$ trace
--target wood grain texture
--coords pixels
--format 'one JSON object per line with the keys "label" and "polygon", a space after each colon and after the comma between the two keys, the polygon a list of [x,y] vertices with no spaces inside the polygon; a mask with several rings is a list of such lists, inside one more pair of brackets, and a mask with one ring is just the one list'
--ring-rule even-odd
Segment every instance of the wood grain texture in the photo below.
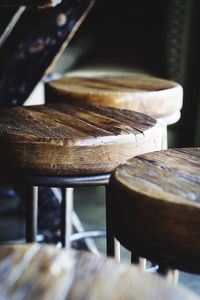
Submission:
{"label": "wood grain texture", "polygon": [[133,156],[143,153],[160,149],[161,139],[161,129],[154,119],[143,114],[138,113],[125,110],[121,110],[104,107],[99,107],[82,105],[58,104],[51,104],[53,105],[21,107],[0,110],[0,165],[21,170],[39,174],[57,174],[61,175],[84,174],[95,174],[109,172],[113,170],[118,164]]}
{"label": "wood grain texture", "polygon": [[145,154],[132,159],[118,167],[115,171],[111,179],[110,207],[110,213],[115,234],[124,245],[130,249],[137,251],[141,255],[149,258],[154,261],[168,264],[170,266],[185,270],[196,272],[200,272],[200,148],[181,148]]}
{"label": "wood grain texture", "polygon": [[0,108],[12,106],[22,105],[45,74],[49,73],[55,67],[55,63],[74,35],[94,4],[94,0],[63,0],[61,4],[53,8],[43,10],[26,8],[16,25],[7,38],[5,43],[0,47]]}
{"label": "wood grain texture", "polygon": [[25,6],[29,6],[41,8],[53,7],[61,3],[63,1],[61,0],[1,0],[0,5],[1,6],[9,6],[14,7]]}
{"label": "wood grain texture", "polygon": [[47,101],[69,101],[70,99],[74,100],[82,101],[89,104],[102,105],[124,109],[128,109],[144,113],[152,116],[156,118],[165,117],[180,110],[182,106],[183,93],[182,88],[178,83],[142,74],[134,74],[132,75],[116,76],[70,77],[65,77],[49,82],[46,88]]}
{"label": "wood grain texture", "polygon": [[52,246],[45,246],[30,244],[32,245],[4,246],[0,246],[0,281],[1,299],[4,300],[10,299],[15,300],[23,299],[24,300],[42,300],[46,299],[51,300],[87,300],[91,299],[100,300],[114,300],[121,299],[126,300],[130,299],[141,300],[150,300],[154,299],[159,300],[197,300],[200,298],[190,291],[180,286],[176,288],[172,286],[165,280],[155,275],[144,273],[134,266],[126,264],[119,264],[114,260],[84,252],[67,252],[59,250]]}

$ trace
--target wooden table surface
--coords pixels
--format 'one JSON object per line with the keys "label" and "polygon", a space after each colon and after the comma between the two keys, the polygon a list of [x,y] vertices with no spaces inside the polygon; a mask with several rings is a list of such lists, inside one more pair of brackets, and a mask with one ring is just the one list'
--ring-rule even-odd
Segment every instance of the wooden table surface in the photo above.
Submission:
{"label": "wooden table surface", "polygon": [[53,246],[34,244],[27,245],[0,246],[0,299],[25,300],[55,299],[58,300],[64,299],[85,300],[127,299],[142,300],[148,299],[159,300],[198,300],[200,298],[188,290],[182,287],[173,287],[165,280],[157,275],[144,273],[136,267],[123,263],[119,264],[114,260],[84,252],[67,252],[58,249]]}

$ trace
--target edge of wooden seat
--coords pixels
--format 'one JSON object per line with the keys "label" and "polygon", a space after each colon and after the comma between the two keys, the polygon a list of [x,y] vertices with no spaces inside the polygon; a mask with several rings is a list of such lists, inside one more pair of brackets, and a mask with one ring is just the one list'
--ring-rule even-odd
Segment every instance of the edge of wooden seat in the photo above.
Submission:
{"label": "edge of wooden seat", "polygon": [[[134,158],[116,168],[110,180],[109,208],[110,206],[109,216],[113,225],[112,230],[121,243],[130,250],[137,251],[139,256],[141,255],[158,262],[164,262],[170,266],[200,272],[200,266],[197,262],[200,258],[200,186],[200,148],[184,148],[182,149],[173,149],[144,154]],[[172,158],[173,152],[178,155],[177,165],[173,167],[174,162]],[[189,166],[191,163],[191,174]],[[188,261],[183,262],[186,257]],[[188,163],[185,162],[188,157]],[[159,156],[162,152],[163,156]]]}
{"label": "edge of wooden seat", "polygon": [[[129,109],[151,115],[156,118],[166,117],[181,110],[183,101],[183,90],[180,84],[173,81],[167,80],[145,75],[125,76],[99,76],[101,75],[92,77],[64,76],[59,79],[48,82],[46,86],[46,91],[47,101],[51,101],[55,102],[60,101],[81,101],[88,104],[103,105],[123,109]],[[128,89],[124,83],[125,79],[129,80]],[[133,84],[133,89],[131,85],[131,84]]]}
{"label": "edge of wooden seat", "polygon": [[161,129],[154,119],[145,115],[128,111],[102,107],[79,105],[76,106],[67,104],[55,104],[42,106],[22,107],[0,110],[0,129],[1,165],[24,171],[41,174],[62,175],[81,175],[105,173],[110,172],[120,163],[133,156],[146,152],[160,149],[161,139],[162,134]]}

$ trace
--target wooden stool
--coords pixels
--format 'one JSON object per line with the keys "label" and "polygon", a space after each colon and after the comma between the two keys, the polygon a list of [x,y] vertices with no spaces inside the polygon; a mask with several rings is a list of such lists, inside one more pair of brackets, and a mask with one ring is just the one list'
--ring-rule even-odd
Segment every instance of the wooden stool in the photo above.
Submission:
{"label": "wooden stool", "polygon": [[[2,177],[7,173],[10,180],[20,181],[29,186],[34,186],[33,194],[31,191],[27,203],[26,239],[30,242],[36,240],[37,228],[37,186],[73,187],[78,186],[103,185],[107,184],[109,179],[110,173],[118,164],[133,156],[143,153],[160,149],[161,139],[161,129],[154,119],[143,114],[129,111],[103,107],[90,106],[82,104],[77,105],[65,104],[54,104],[41,106],[21,107],[0,110],[0,161]],[[61,230],[62,242],[63,246],[70,247],[72,201],[68,201],[66,192],[61,205],[62,211]]]}
{"label": "wooden stool", "polygon": [[161,124],[163,128],[163,142],[162,148],[167,149],[167,126],[177,122],[180,117],[180,111],[182,106],[183,92],[182,88],[179,84],[175,82],[141,74],[134,74],[132,75],[126,75],[116,76],[112,75],[98,76],[83,76],[63,77],[57,80],[51,81],[46,85],[46,100],[51,102],[60,101],[65,102],[70,101],[80,101],[89,104],[106,106],[137,111],[150,115],[158,120]]}
{"label": "wooden stool", "polygon": [[[142,74],[116,75],[103,75],[93,74],[85,72],[85,77],[83,72],[81,75],[65,76],[57,80],[53,80],[46,84],[45,92],[47,102],[57,102],[61,101],[67,103],[71,102],[72,103],[79,102],[122,109],[127,109],[144,113],[152,116],[158,120],[162,127],[162,143],[161,148],[166,149],[168,144],[167,139],[167,126],[177,122],[180,117],[180,110],[182,106],[183,92],[182,87],[175,82],[154,77]],[[115,245],[118,253],[119,253],[120,244],[115,241]],[[112,249],[109,254],[113,253]]]}
{"label": "wooden stool", "polygon": [[118,166],[111,177],[110,184],[110,188],[107,201],[109,205],[107,211],[112,227],[112,233],[122,244],[136,255],[148,258],[150,260],[159,264],[162,270],[170,268],[200,273],[200,148],[181,148],[150,153],[138,156],[129,160],[125,163]]}
{"label": "wooden stool", "polygon": [[[99,300],[113,300],[120,299],[127,300],[131,299],[138,300],[150,300],[154,299],[159,300],[199,300],[200,298],[188,289],[180,286],[175,288],[163,279],[157,276],[150,274],[145,274],[135,266],[123,263],[119,264],[115,260],[85,252],[66,251],[59,249],[52,245],[28,244],[30,245],[10,245],[0,247],[0,269],[3,270],[0,274],[0,287],[2,300],[11,299],[22,299],[19,295],[23,295],[23,299],[44,300],[45,299],[52,300],[56,299],[63,300],[67,300],[71,299],[82,300],[94,299]],[[9,274],[10,281],[5,274]]]}

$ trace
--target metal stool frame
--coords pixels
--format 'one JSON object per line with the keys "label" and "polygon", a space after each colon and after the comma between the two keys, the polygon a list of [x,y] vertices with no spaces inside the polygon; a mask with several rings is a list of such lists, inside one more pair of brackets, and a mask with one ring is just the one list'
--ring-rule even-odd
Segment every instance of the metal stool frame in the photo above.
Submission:
{"label": "metal stool frame", "polygon": [[25,204],[26,208],[25,219],[26,226],[25,230],[25,234],[26,242],[30,243],[32,242],[36,242],[37,232],[38,226],[37,222],[38,210],[38,186],[55,187],[62,188],[61,213],[61,239],[62,247],[66,248],[70,248],[71,242],[78,239],[85,239],[91,237],[95,237],[104,235],[104,231],[87,232],[78,235],[76,234],[72,235],[72,224],[73,202],[73,195],[70,195],[71,189],[77,187],[103,186],[107,187],[110,177],[110,173],[103,174],[75,176],[60,176],[38,175],[22,173],[15,172],[17,173],[10,172],[7,170],[3,172],[1,170],[0,179],[2,181],[8,181],[14,183],[25,183],[27,187],[27,195]]}

